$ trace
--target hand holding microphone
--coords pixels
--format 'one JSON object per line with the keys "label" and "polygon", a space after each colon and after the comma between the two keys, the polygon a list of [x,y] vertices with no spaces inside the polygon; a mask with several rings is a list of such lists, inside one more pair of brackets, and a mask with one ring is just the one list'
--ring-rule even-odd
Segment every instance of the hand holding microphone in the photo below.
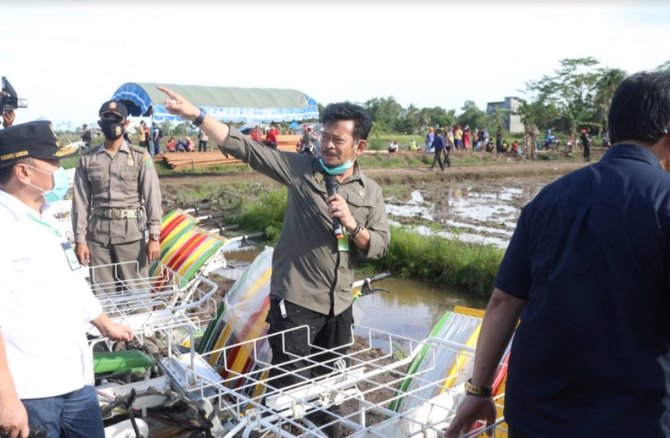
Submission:
{"label": "hand holding microphone", "polygon": [[[331,214],[336,213],[332,216],[333,220],[333,230],[334,234],[337,239],[343,238],[344,234],[342,222],[346,215],[350,215],[348,208],[345,203],[339,202],[332,200],[329,203]],[[337,194],[339,184],[334,176],[330,175],[326,175],[325,182],[328,199]]]}

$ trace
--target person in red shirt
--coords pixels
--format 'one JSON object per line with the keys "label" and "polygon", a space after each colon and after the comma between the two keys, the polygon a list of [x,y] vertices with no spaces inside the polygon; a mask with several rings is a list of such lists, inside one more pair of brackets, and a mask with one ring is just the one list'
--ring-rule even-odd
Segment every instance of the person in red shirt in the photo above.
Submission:
{"label": "person in red shirt", "polygon": [[260,131],[258,126],[255,126],[253,130],[251,131],[250,135],[253,141],[260,142],[261,140],[261,136]]}
{"label": "person in red shirt", "polygon": [[275,126],[273,125],[272,124],[266,135],[266,145],[274,149],[278,148],[277,147],[277,138],[278,132]]}

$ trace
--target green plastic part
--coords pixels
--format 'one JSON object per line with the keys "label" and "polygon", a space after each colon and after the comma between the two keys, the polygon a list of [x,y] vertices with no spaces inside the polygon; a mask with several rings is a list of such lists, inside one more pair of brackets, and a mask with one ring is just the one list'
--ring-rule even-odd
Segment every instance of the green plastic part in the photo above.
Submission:
{"label": "green plastic part", "polygon": [[128,351],[108,352],[94,352],[94,370],[95,374],[103,373],[118,372],[152,367],[156,363],[150,356],[139,350],[126,350]]}

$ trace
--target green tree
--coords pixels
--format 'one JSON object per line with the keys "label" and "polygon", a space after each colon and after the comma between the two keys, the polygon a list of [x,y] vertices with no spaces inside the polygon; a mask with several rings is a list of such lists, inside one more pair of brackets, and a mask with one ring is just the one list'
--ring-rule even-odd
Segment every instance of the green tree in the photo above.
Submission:
{"label": "green tree", "polygon": [[403,134],[416,134],[418,131],[421,125],[419,121],[420,119],[420,111],[414,104],[410,104],[408,108],[402,111],[399,118],[396,122],[396,131]]}
{"label": "green tree", "polygon": [[392,97],[386,98],[375,98],[367,101],[364,105],[365,109],[369,112],[374,122],[373,128],[373,132],[378,133],[392,133],[396,132],[397,121],[400,117],[403,111],[403,107]]}
{"label": "green tree", "polygon": [[541,107],[553,105],[560,116],[562,125],[567,125],[569,131],[574,137],[578,126],[596,124],[596,107],[594,103],[597,82],[601,76],[597,68],[599,61],[592,57],[583,58],[567,58],[560,61],[560,67],[550,76],[545,76],[537,81],[531,81],[526,84],[526,93],[532,97],[522,110],[522,117],[526,115],[526,121],[541,127],[549,126],[550,121],[542,118],[548,115],[542,114]]}
{"label": "green tree", "polygon": [[457,117],[457,121],[459,125],[463,126],[468,125],[471,129],[482,128],[487,126],[487,117],[485,112],[478,108],[473,101],[468,100],[464,102],[462,109],[463,112]]}
{"label": "green tree", "polygon": [[600,69],[600,77],[595,86],[596,91],[595,95],[596,115],[596,122],[602,126],[603,131],[607,131],[607,116],[614,93],[619,85],[627,76],[626,72],[620,69],[612,68]]}

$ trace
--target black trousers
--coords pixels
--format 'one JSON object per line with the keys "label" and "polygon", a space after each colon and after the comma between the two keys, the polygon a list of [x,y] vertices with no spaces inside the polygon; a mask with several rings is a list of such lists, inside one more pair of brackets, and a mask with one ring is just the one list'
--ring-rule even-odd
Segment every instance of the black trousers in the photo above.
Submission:
{"label": "black trousers", "polygon": [[[351,327],[353,323],[353,312],[351,306],[338,315],[325,315],[284,300],[285,315],[283,315],[279,300],[272,299],[269,312],[266,320],[270,326],[268,334],[272,334],[305,325],[309,327],[309,331],[305,327],[282,334],[270,337],[269,342],[273,355],[272,364],[280,367],[271,370],[268,383],[270,387],[280,388],[304,382],[308,379],[322,375],[332,371],[334,362],[346,351],[346,345],[351,343],[352,337]],[[321,349],[337,350],[326,352]],[[315,355],[307,359],[301,359],[311,355]]]}
{"label": "black trousers", "polygon": [[431,171],[434,167],[436,162],[438,163],[442,171],[443,169],[444,171],[444,165],[442,159],[442,155],[443,151],[442,149],[438,149],[436,148],[434,152],[434,159],[431,166]]}

